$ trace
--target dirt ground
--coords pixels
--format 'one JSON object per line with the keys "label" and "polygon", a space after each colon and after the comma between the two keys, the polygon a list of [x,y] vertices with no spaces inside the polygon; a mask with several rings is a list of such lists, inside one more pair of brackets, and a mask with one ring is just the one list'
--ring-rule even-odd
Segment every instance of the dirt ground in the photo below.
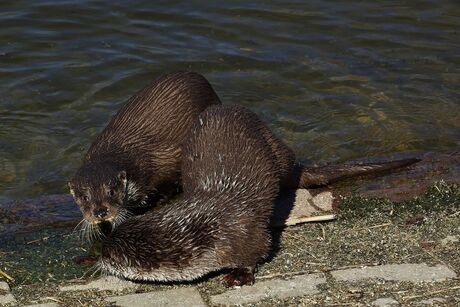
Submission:
{"label": "dirt ground", "polygon": [[[460,275],[460,187],[440,182],[431,187],[422,196],[398,203],[380,199],[368,199],[360,197],[347,198],[340,205],[337,221],[324,223],[311,223],[273,230],[274,249],[269,259],[261,265],[256,278],[261,280],[315,272],[329,272],[338,269],[385,264],[414,263],[444,264]],[[103,292],[59,293],[58,285],[65,281],[76,279],[86,280],[93,272],[91,266],[76,265],[73,257],[88,254],[89,247],[81,244],[77,237],[69,229],[51,230],[2,239],[0,250],[1,263],[0,268],[15,279],[9,284],[16,298],[25,303],[31,300],[51,296],[70,305],[104,305],[101,298],[108,294]],[[321,285],[321,293],[312,296],[296,297],[280,301],[272,299],[259,302],[256,306],[315,305],[355,305],[388,295],[395,297],[407,306],[421,298],[440,295],[446,298],[445,305],[454,304],[460,301],[460,279],[430,284],[415,284],[407,282],[365,281],[355,283],[337,282],[328,277],[328,283]],[[221,284],[219,274],[195,283],[204,298],[226,291]],[[174,285],[143,285],[140,291],[149,291],[153,289],[174,287]]]}

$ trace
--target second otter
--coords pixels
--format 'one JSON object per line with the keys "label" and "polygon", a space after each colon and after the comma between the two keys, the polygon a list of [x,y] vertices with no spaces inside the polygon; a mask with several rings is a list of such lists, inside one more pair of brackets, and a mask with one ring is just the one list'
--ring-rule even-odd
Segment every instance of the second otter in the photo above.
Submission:
{"label": "second otter", "polygon": [[148,197],[160,198],[176,187],[180,177],[181,146],[194,121],[205,108],[214,104],[220,104],[220,100],[206,79],[197,73],[187,72],[177,72],[163,75],[141,91],[129,99],[93,143],[86,154],[83,163],[69,185],[71,193],[83,213],[86,229],[98,229],[93,226],[104,221],[112,222],[112,227],[124,220],[131,208],[145,205]]}

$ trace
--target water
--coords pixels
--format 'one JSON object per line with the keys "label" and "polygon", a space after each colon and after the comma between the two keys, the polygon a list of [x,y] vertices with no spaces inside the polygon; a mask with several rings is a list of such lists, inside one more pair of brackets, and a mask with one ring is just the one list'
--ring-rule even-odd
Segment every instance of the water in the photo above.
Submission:
{"label": "water", "polygon": [[457,1],[299,1],[295,2],[275,1],[254,2],[216,1],[212,3],[184,1],[0,1],[0,196],[19,198],[45,194],[67,192],[66,181],[73,175],[90,143],[126,99],[162,73],[174,70],[191,70],[200,72],[208,78],[224,102],[241,104],[254,110],[294,149],[299,159],[308,162],[330,162],[410,150],[452,151],[459,148],[460,140],[460,37],[460,6]]}

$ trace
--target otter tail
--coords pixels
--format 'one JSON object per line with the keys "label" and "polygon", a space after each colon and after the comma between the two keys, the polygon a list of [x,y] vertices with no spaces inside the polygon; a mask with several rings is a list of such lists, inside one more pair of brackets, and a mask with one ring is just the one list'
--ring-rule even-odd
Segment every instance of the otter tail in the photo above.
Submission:
{"label": "otter tail", "polygon": [[377,163],[367,163],[336,165],[330,165],[315,167],[309,167],[301,165],[298,165],[297,174],[299,174],[298,187],[305,188],[326,185],[340,180],[358,176],[377,175],[399,168],[406,167],[422,160],[415,158],[405,159],[387,162]]}

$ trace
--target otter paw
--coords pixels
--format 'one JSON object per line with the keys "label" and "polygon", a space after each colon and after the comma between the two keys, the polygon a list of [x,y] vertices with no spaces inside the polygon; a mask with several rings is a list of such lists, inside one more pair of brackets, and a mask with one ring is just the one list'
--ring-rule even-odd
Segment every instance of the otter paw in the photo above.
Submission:
{"label": "otter paw", "polygon": [[243,268],[241,269],[235,269],[230,273],[226,274],[223,278],[223,283],[225,287],[241,286],[246,285],[250,285],[254,284],[255,280],[254,274],[254,270],[249,268]]}

